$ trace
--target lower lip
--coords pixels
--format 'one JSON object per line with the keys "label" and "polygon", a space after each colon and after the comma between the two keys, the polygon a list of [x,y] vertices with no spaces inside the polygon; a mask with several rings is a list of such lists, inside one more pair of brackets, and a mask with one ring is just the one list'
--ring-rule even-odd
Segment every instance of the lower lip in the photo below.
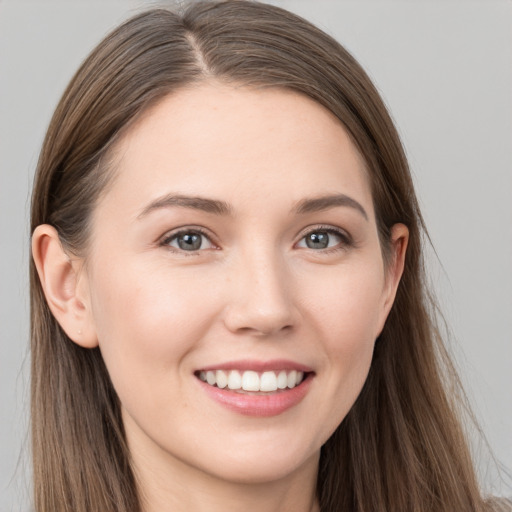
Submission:
{"label": "lower lip", "polygon": [[229,409],[240,414],[250,416],[263,417],[276,416],[292,408],[300,403],[307,393],[310,387],[313,376],[313,374],[308,374],[304,380],[297,386],[291,389],[280,390],[276,392],[263,395],[253,394],[246,394],[227,389],[221,389],[203,382],[198,379],[198,382],[209,396],[214,400]]}

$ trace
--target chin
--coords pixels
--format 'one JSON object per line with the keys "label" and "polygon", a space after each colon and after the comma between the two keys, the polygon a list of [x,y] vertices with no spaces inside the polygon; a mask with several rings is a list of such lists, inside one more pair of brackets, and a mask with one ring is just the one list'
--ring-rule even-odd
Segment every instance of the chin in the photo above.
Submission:
{"label": "chin", "polygon": [[234,447],[228,454],[224,453],[220,456],[212,455],[209,461],[216,460],[215,464],[205,464],[203,470],[224,480],[240,484],[264,484],[279,481],[299,472],[308,471],[316,473],[321,449],[306,451],[304,445],[298,447],[292,443],[280,443],[280,446],[270,445],[265,450],[258,446]]}

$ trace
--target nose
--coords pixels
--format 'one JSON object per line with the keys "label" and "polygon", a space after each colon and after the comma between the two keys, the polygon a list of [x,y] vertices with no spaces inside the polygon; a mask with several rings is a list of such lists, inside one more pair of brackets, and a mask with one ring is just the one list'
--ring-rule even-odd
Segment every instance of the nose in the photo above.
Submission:
{"label": "nose", "polygon": [[232,269],[228,287],[229,298],[224,314],[224,321],[226,326],[231,332],[251,334],[257,336],[268,336],[291,330],[297,317],[293,303],[292,282],[290,274],[286,267],[285,262],[280,260],[276,255],[254,255],[241,257],[237,264],[236,269]]}

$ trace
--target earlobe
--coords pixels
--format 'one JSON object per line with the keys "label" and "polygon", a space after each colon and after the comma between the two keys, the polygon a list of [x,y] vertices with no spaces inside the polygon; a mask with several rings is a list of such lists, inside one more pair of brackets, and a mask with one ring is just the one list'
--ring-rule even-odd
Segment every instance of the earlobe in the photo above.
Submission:
{"label": "earlobe", "polygon": [[79,286],[79,277],[80,263],[71,259],[63,248],[58,234],[55,228],[47,224],[36,227],[32,237],[32,254],[46,300],[52,313],[70,339],[76,343],[86,348],[93,348],[98,344],[92,318],[88,295],[85,286]]}

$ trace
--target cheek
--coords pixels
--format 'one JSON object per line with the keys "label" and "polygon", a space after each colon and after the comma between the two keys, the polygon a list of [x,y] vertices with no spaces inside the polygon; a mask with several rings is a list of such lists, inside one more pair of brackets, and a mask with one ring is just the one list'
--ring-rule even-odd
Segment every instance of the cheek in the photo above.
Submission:
{"label": "cheek", "polygon": [[310,324],[315,327],[323,355],[322,367],[326,376],[325,390],[326,402],[331,404],[331,431],[342,421],[357,398],[367,377],[372,359],[374,346],[383,313],[383,290],[384,284],[382,267],[377,264],[355,265],[331,274],[330,279],[325,281],[322,294],[319,287],[314,288],[316,292],[311,297],[306,308],[310,316]]}
{"label": "cheek", "polygon": [[363,260],[326,272],[325,276],[318,275],[310,282],[304,284],[304,288],[309,290],[309,294],[303,293],[304,297],[308,297],[304,309],[308,311],[316,325],[324,333],[332,352],[346,346],[364,344],[366,340],[373,342],[378,335],[380,323],[382,319],[384,302],[384,273],[379,261],[369,261]]}
{"label": "cheek", "polygon": [[115,268],[98,267],[102,270],[95,276],[92,299],[93,314],[100,348],[115,387],[122,394],[120,387],[132,381],[149,384],[162,374],[168,375],[170,368],[179,367],[181,361],[202,337],[215,313],[215,300],[206,293],[186,276],[173,273],[167,268],[163,271],[150,265],[131,265],[118,261]]}

